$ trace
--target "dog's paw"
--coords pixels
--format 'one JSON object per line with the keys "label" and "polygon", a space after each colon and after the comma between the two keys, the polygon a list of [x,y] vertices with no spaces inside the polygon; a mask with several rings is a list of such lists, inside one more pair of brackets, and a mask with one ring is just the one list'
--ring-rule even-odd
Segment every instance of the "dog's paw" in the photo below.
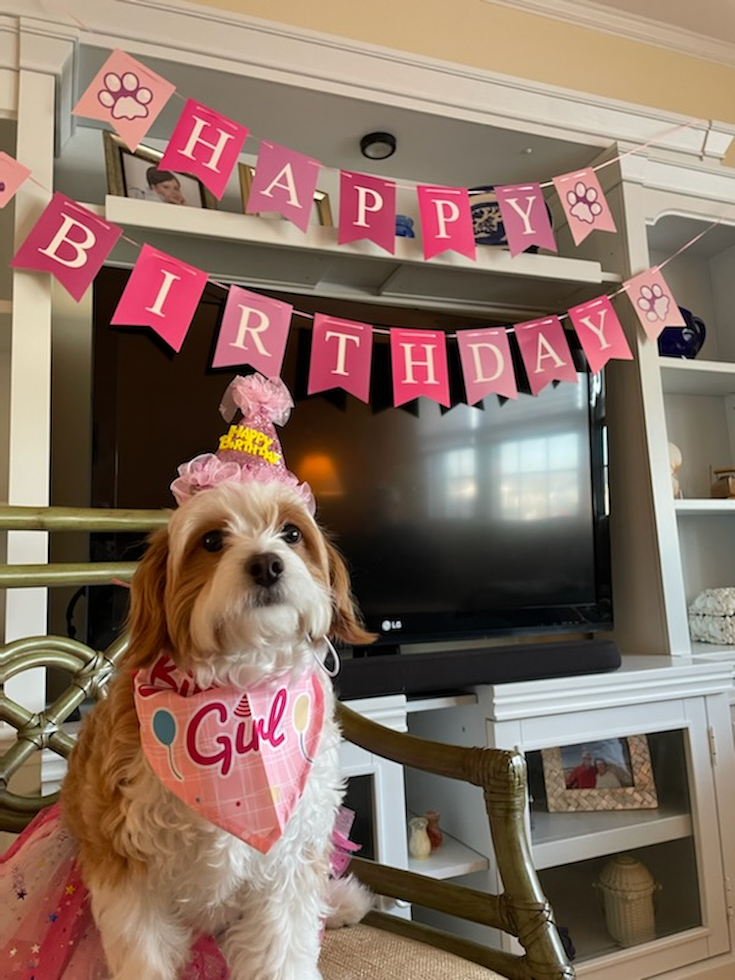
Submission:
{"label": "dog's paw", "polygon": [[334,929],[355,924],[361,920],[373,906],[375,901],[375,896],[352,875],[342,878],[331,879],[328,898],[330,909],[326,922],[327,928]]}

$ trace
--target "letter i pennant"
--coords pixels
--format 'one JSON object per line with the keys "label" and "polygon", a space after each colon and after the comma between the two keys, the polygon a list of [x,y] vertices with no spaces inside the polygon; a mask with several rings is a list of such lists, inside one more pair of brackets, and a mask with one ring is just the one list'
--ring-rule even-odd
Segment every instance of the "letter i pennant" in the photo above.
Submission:
{"label": "letter i pennant", "polygon": [[121,228],[103,220],[90,211],[57,191],[11,262],[11,267],[48,272],[54,276],[76,301],[80,300],[94,279],[122,232]]}
{"label": "letter i pennant", "polygon": [[148,326],[156,333],[176,352],[180,351],[208,278],[206,273],[182,262],[146,244],[142,248],[139,258],[131,274],[111,321],[111,325],[135,325]]}

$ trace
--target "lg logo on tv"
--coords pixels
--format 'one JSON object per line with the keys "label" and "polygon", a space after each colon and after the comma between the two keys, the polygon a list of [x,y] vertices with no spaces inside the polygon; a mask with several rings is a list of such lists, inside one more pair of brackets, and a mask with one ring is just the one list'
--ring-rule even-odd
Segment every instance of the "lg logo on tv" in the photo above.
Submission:
{"label": "lg logo on tv", "polygon": [[388,632],[392,630],[401,630],[403,627],[401,620],[384,620],[381,625],[382,632]]}

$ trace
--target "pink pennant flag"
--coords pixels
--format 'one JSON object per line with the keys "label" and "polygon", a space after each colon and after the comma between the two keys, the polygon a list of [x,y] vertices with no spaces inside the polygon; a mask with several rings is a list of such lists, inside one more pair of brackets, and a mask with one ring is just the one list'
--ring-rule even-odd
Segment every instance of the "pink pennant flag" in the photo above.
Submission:
{"label": "pink pennant flag", "polygon": [[338,244],[346,244],[357,240],[366,239],[372,241],[393,255],[395,251],[396,229],[396,186],[394,182],[372,176],[344,171],[340,173],[340,203]]}
{"label": "pink pennant flag", "polygon": [[308,395],[336,388],[342,389],[368,403],[371,371],[373,328],[369,324],[336,318],[317,313],[314,318],[308,385]]}
{"label": "pink pennant flag", "polygon": [[686,326],[677,304],[659,268],[652,268],[624,282],[623,286],[645,332],[650,340],[655,341],[666,326]]}
{"label": "pink pennant flag", "polygon": [[10,265],[15,268],[37,270],[51,273],[78,303],[110,253],[122,232],[121,228],[100,218],[90,211],[57,191],[16,254]]}
{"label": "pink pennant flag", "polygon": [[120,49],[113,51],[73,109],[72,114],[102,121],[111,125],[128,147],[134,151],[177,88]]}
{"label": "pink pennant flag", "polygon": [[159,169],[183,172],[195,176],[210,189],[217,199],[221,199],[230,176],[237,162],[248,132],[248,128],[189,98],[184,108],[159,164]]}
{"label": "pink pennant flag", "polygon": [[507,332],[504,327],[475,330],[461,330],[456,333],[468,404],[475,405],[489,394],[494,393],[507,398],[517,398],[518,394]]}
{"label": "pink pennant flag", "polygon": [[445,251],[453,250],[476,261],[476,247],[469,201],[469,194],[467,188],[457,188],[420,185],[417,189],[424,246],[424,257],[428,259]]}
{"label": "pink pennant flag", "polygon": [[310,215],[320,167],[319,162],[287,148],[262,140],[246,209],[247,213],[278,212],[305,232],[308,228]]}
{"label": "pink pennant flag", "polygon": [[533,395],[537,395],[546,385],[555,380],[577,382],[577,373],[559,316],[550,316],[514,325],[514,330]]}
{"label": "pink pennant flag", "polygon": [[569,309],[568,313],[573,324],[592,373],[596,373],[611,359],[631,360],[633,356],[624,333],[623,328],[611,303],[607,296],[602,296]]}
{"label": "pink pennant flag", "polygon": [[445,333],[441,331],[401,329],[390,329],[390,339],[394,403],[397,407],[422,395],[446,407],[450,406],[448,370]]}
{"label": "pink pennant flag", "polygon": [[14,196],[18,190],[31,174],[31,170],[6,153],[0,151],[0,208],[4,208]]}
{"label": "pink pennant flag", "polygon": [[279,377],[283,363],[293,308],[291,304],[264,296],[233,285],[229,290],[212,364],[212,368],[249,364],[266,377]]}
{"label": "pink pennant flag", "polygon": [[533,246],[543,247],[554,252],[558,251],[547,206],[539,182],[521,185],[496,186],[494,190],[500,210],[510,253],[514,256]]}
{"label": "pink pennant flag", "polygon": [[111,325],[135,325],[148,326],[164,340],[174,351],[179,352],[187,333],[207,281],[207,274],[145,244],[132,271],[111,321]]}
{"label": "pink pennant flag", "polygon": [[616,226],[595,171],[589,168],[552,178],[553,182],[568,221],[575,245],[579,245],[593,230],[616,232]]}

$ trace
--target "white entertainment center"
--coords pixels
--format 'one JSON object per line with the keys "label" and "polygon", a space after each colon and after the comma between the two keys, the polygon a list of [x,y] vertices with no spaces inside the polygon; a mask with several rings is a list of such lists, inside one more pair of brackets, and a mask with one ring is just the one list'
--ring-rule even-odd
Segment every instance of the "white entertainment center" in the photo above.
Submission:
{"label": "white entertainment center", "polygon": [[[49,199],[46,187],[60,190],[125,228],[126,234],[196,263],[216,279],[258,288],[345,298],[520,322],[617,289],[623,280],[667,259],[664,274],[678,302],[706,321],[708,339],[696,360],[663,358],[622,303],[617,305],[635,360],[611,362],[607,371],[615,639],[625,657],[618,672],[492,685],[441,697],[390,695],[352,703],[378,721],[435,739],[522,749],[537,779],[541,750],[606,737],[648,736],[659,803],[658,809],[549,814],[537,795],[529,808],[529,829],[542,884],[576,947],[578,975],[599,980],[733,980],[735,946],[730,885],[735,870],[735,753],[732,730],[734,648],[690,643],[686,607],[705,588],[735,585],[735,501],[710,499],[710,469],[735,464],[735,171],[721,165],[735,129],[537,85],[212,12],[180,11],[167,2],[69,2],[80,24],[43,4],[11,2],[0,16],[0,147],[33,169],[35,178],[0,215],[0,391],[0,495],[14,504],[84,504],[88,478],[90,386],[91,302],[74,305],[43,275],[12,271],[8,262]],[[335,228],[311,227],[305,235],[291,225],[239,214],[235,191],[216,212],[107,196],[101,132],[68,112],[89,78],[113,46],[154,65],[184,93],[242,117],[232,100],[251,90],[259,99],[258,132],[313,154],[305,140],[323,139],[325,165],[356,167],[338,158],[328,105],[359,126],[389,108],[397,124],[422,126],[453,143],[460,187],[495,181],[492,159],[531,146],[535,179],[548,180],[565,163],[590,166],[636,149],[598,172],[619,229],[573,247],[560,213],[553,214],[561,253],[511,256],[503,249],[481,248],[475,264],[448,253],[425,262],[419,241],[399,239],[394,257],[364,242],[340,247]],[[449,790],[346,747],[345,775],[372,779],[373,846],[383,861],[407,864],[407,815],[432,807],[441,811],[446,843],[417,870],[446,877],[469,877],[475,888],[495,872],[480,800],[469,790]],[[606,858],[633,852],[659,883],[654,941],[621,949],[608,935],[594,883]],[[5,599],[6,637],[46,632],[46,597],[39,589]],[[7,537],[8,561],[45,561],[45,535],[14,532]],[[266,128],[289,104],[314,125],[277,135]],[[683,500],[672,495],[667,443],[681,448]],[[123,241],[111,256],[115,265],[132,266],[137,250]],[[450,181],[427,160],[421,180]],[[488,147],[482,180],[475,159],[482,145]],[[28,700],[39,703],[44,695],[29,682]]]}

